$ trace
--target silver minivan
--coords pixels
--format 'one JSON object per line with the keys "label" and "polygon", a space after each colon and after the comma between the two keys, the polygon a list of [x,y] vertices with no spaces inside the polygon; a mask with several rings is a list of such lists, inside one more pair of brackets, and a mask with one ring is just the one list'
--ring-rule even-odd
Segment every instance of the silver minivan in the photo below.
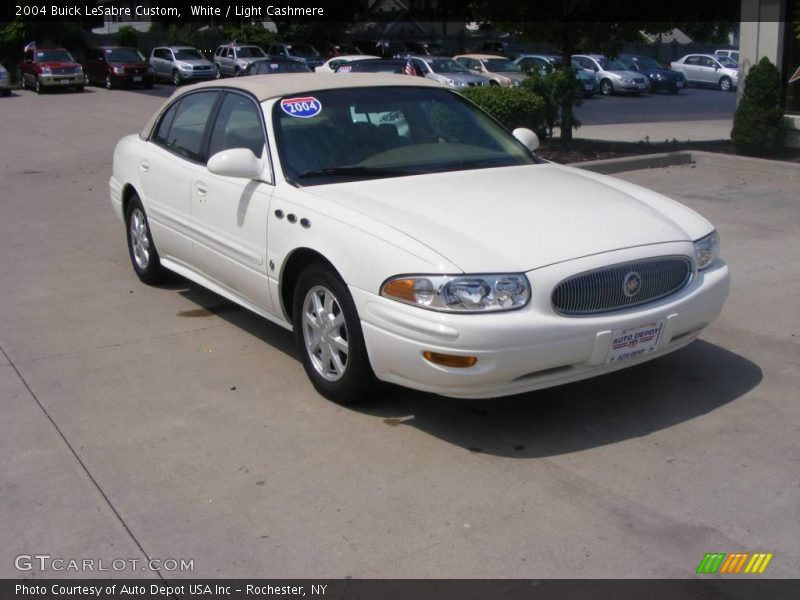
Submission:
{"label": "silver minivan", "polygon": [[172,46],[170,47],[157,47],[152,50],[149,60],[155,71],[156,79],[167,79],[177,86],[186,81],[214,79],[215,73],[213,63],[205,58],[198,49],[188,46]]}

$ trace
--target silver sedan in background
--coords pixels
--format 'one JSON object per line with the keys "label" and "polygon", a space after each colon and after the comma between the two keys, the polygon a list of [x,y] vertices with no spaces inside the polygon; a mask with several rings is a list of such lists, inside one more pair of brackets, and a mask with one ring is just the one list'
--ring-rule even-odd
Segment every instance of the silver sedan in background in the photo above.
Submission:
{"label": "silver sedan in background", "polygon": [[627,93],[638,94],[649,91],[649,79],[640,73],[626,69],[624,65],[617,60],[609,59],[602,55],[596,54],[589,55],[572,55],[573,66],[594,72],[600,93],[604,95],[610,95],[616,93]]}

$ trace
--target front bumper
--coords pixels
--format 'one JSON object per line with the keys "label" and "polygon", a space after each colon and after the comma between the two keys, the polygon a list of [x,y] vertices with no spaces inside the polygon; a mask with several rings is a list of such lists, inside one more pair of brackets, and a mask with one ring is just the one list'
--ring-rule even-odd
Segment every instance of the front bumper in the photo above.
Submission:
{"label": "front bumper", "polygon": [[50,75],[42,74],[38,75],[38,80],[42,86],[51,87],[74,86],[85,84],[85,78],[83,73],[77,73],[79,74],[59,75],[60,74]]}
{"label": "front bumper", "polygon": [[[461,314],[439,313],[405,305],[356,288],[350,288],[362,321],[362,327],[372,367],[379,379],[415,389],[461,398],[487,398],[532,391],[604,374],[656,358],[683,347],[695,339],[703,328],[718,316],[729,291],[728,266],[720,260],[712,267],[696,274],[686,287],[668,298],[646,305],[608,314],[583,317],[566,317],[556,314],[550,305],[550,295],[556,284],[571,275],[605,265],[652,256],[680,254],[692,255],[694,246],[686,241],[607,253],[540,268],[527,273],[534,293],[531,303],[521,310],[489,314]],[[655,352],[623,362],[605,364],[613,331],[662,320],[664,324]],[[468,368],[451,368],[433,364],[422,357],[425,351],[479,357],[475,366]]]}
{"label": "front bumper", "polygon": [[640,93],[649,91],[650,85],[648,81],[639,84],[624,82],[621,80],[613,81],[614,90],[623,93]]}
{"label": "front bumper", "polygon": [[144,74],[138,75],[137,74],[125,74],[111,74],[110,76],[113,85],[121,87],[130,87],[140,85],[145,85],[149,86],[154,84],[155,78],[154,73]]}
{"label": "front bumper", "polygon": [[207,80],[215,78],[216,74],[215,70],[213,67],[205,71],[186,70],[178,69],[180,75],[183,80]]}

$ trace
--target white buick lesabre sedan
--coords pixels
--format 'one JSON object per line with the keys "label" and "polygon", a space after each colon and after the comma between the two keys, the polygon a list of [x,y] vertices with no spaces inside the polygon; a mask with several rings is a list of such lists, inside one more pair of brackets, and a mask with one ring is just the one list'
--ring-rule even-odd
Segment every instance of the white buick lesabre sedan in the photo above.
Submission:
{"label": "white buick lesabre sedan", "polygon": [[460,95],[425,79],[391,75],[358,74],[344,78],[292,73],[194,85],[174,93],[138,135],[125,136],[116,147],[109,189],[114,210],[125,223],[132,267],[144,283],[157,283],[169,269],[293,331],[308,375],[320,394],[342,403],[365,399],[375,379],[453,397],[492,397],[528,391],[603,374],[664,355],[690,343],[719,314],[729,289],[728,266],[718,258],[719,238],[711,223],[691,210],[659,194],[613,178],[547,162],[534,155],[536,135],[522,128],[511,133]]}

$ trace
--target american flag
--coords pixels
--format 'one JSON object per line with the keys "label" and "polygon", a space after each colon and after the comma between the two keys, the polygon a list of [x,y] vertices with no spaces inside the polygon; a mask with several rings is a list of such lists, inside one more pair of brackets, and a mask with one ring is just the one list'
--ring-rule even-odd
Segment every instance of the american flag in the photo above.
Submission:
{"label": "american flag", "polygon": [[417,75],[416,70],[414,66],[411,61],[412,60],[408,60],[404,68],[404,74],[412,76],[416,76]]}

